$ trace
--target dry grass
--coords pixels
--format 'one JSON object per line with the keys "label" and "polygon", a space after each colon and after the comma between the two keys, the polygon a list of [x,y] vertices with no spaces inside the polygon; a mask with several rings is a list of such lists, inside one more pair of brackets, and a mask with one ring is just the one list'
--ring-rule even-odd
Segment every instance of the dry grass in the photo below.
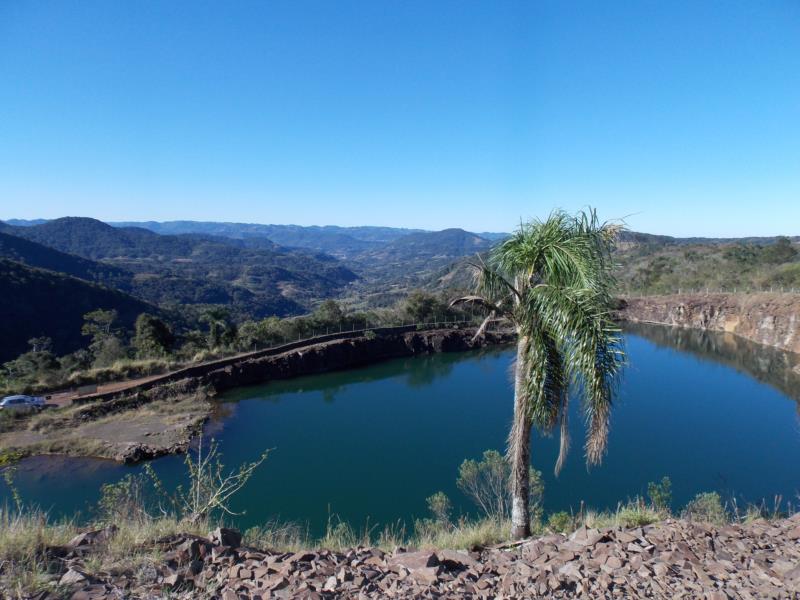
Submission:
{"label": "dry grass", "polygon": [[[88,529],[71,520],[52,520],[47,513],[35,508],[25,508],[21,511],[7,507],[0,508],[0,597],[23,598],[42,590],[58,591],[57,583],[64,569],[62,561],[48,552],[49,548],[66,545],[79,531]],[[152,545],[152,541],[170,534],[187,533],[205,535],[209,532],[208,523],[194,524],[167,516],[158,518],[128,519],[115,523],[119,529],[109,541],[97,547],[97,551],[87,558],[83,568],[90,572],[128,571],[147,579],[161,559],[161,552]]]}

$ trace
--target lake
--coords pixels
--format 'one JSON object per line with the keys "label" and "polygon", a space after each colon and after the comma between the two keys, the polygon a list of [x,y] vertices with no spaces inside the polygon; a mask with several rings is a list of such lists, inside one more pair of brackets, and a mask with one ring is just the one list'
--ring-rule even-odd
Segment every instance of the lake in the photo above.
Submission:
{"label": "lake", "polygon": [[[256,458],[264,448],[275,449],[235,502],[235,508],[247,511],[235,524],[244,528],[275,517],[306,523],[318,534],[332,513],[358,526],[411,520],[425,514],[425,498],[440,489],[448,494],[459,512],[473,510],[455,486],[458,466],[466,458],[479,458],[485,449],[503,450],[512,412],[512,347],[463,353],[445,354],[390,361],[355,370],[300,378],[241,389],[226,394],[206,432],[217,439],[229,466]],[[675,507],[683,506],[696,492],[715,490],[742,503],[764,499],[771,504],[776,493],[797,504],[800,487],[800,371],[796,357],[740,340],[730,335],[648,326],[630,326],[625,334],[629,363],[615,402],[607,456],[602,466],[587,470],[582,454],[583,427],[577,402],[572,402],[572,452],[559,478],[553,476],[558,440],[534,434],[532,460],[544,477],[546,511],[578,509],[582,502],[593,508],[613,508],[620,501],[645,493],[647,483],[668,475],[672,481]],[[44,457],[22,461],[15,478],[23,497],[61,514],[90,510],[97,499],[100,485],[141,469],[99,460]],[[168,486],[181,479],[183,457],[166,457],[152,464]],[[0,498],[9,494],[0,481]]]}

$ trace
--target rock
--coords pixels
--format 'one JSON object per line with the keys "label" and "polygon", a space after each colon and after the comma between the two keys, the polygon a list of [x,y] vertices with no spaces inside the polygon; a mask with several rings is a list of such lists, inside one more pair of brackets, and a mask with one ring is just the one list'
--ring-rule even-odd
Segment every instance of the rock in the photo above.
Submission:
{"label": "rock", "polygon": [[88,545],[105,542],[111,539],[119,529],[116,525],[110,525],[101,529],[100,529],[79,534],[74,537],[67,543],[67,547],[73,548]]}
{"label": "rock", "polygon": [[88,579],[86,575],[80,571],[73,568],[70,568],[63,574],[59,581],[59,585],[68,586],[86,582]]}
{"label": "rock", "polygon": [[227,528],[218,528],[210,533],[209,537],[212,543],[218,545],[236,548],[241,545],[242,537],[241,533],[235,530]]}
{"label": "rock", "polygon": [[458,570],[473,569],[478,567],[479,563],[467,553],[450,550],[439,550],[437,554],[438,561],[448,570]]}
{"label": "rock", "polygon": [[173,588],[180,586],[183,582],[184,578],[182,574],[178,572],[176,572],[164,578],[163,583],[167,586]]}
{"label": "rock", "polygon": [[439,561],[435,553],[424,551],[418,551],[416,552],[404,552],[388,558],[387,562],[390,568],[395,569],[401,567],[411,571],[424,568],[434,567],[439,565]]}
{"label": "rock", "polygon": [[424,567],[422,568],[418,568],[411,571],[411,577],[417,582],[423,585],[428,586],[432,585],[437,581],[440,571],[440,567]]}
{"label": "rock", "polygon": [[[91,535],[61,559],[72,567],[61,579],[65,586],[73,586],[75,600],[161,597],[166,593],[177,600],[190,600],[204,590],[215,590],[214,597],[223,600],[271,600],[275,598],[345,598],[504,599],[543,597],[563,600],[577,598],[695,598],[708,600],[778,598],[800,598],[800,544],[787,535],[800,525],[799,518],[729,525],[719,528],[672,519],[653,527],[624,530],[581,529],[570,536],[546,536],[509,548],[486,548],[473,554],[451,550],[384,553],[376,549],[358,547],[341,553],[328,550],[279,553],[222,545],[242,543],[240,537],[223,530],[211,533],[215,546],[205,539],[181,534],[158,540],[157,547],[166,551],[152,574],[116,572],[95,574],[91,580],[81,565],[103,546],[90,543]],[[178,558],[189,561],[177,566]]]}

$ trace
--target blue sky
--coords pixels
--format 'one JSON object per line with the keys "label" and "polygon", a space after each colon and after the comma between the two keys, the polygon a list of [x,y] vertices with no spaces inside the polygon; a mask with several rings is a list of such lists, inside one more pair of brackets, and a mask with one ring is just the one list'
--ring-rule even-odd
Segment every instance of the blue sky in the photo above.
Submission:
{"label": "blue sky", "polygon": [[86,215],[108,220],[214,220],[276,223],[407,226],[434,229],[455,226],[478,231],[511,229],[522,218],[545,215],[553,206],[573,210],[592,204],[604,218],[625,217],[633,229],[665,234],[722,236],[800,234],[800,3],[796,0],[618,2],[400,1],[135,2],[6,0],[0,4],[0,219]]}

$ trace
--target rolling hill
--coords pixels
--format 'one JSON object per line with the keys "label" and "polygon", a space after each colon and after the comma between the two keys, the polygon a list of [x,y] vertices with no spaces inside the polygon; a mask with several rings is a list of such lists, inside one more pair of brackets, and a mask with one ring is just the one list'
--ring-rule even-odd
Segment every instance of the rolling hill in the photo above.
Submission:
{"label": "rolling hill", "polygon": [[126,291],[130,291],[133,279],[133,273],[117,267],[86,259],[50,248],[41,244],[19,237],[0,232],[0,257],[23,263],[29,266],[59,272],[92,282],[101,284]]}
{"label": "rolling hill", "polygon": [[130,292],[153,303],[164,305],[207,303],[227,304],[243,315],[257,317],[294,314],[304,312],[304,306],[316,299],[332,296],[358,277],[334,258],[320,253],[283,248],[266,238],[250,239],[235,239],[205,235],[160,235],[146,229],[130,227],[119,228],[88,218],[67,217],[32,226],[1,226],[0,231],[68,253],[134,273]]}
{"label": "rolling hill", "polygon": [[31,267],[25,264],[0,257],[0,291],[2,298],[0,305],[0,338],[4,341],[0,346],[0,362],[12,359],[28,349],[27,340],[38,335],[52,338],[55,352],[61,354],[73,351],[86,345],[86,339],[80,334],[84,314],[98,308],[118,310],[121,325],[131,329],[137,316],[144,312],[159,314],[158,308],[126,294],[61,273]]}

